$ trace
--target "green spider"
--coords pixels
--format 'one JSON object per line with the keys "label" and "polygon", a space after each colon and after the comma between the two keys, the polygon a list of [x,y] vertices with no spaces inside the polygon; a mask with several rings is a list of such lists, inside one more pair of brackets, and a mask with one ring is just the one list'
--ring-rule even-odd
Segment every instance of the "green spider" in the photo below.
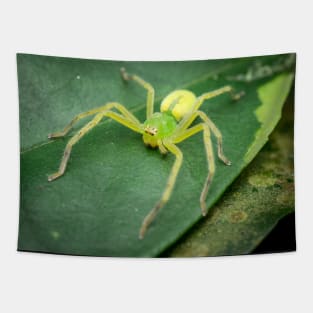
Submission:
{"label": "green spider", "polygon": [[[147,90],[146,121],[142,123],[130,112],[122,105],[116,102],[110,102],[105,105],[77,115],[62,131],[47,135],[49,139],[61,137],[65,136],[70,130],[76,122],[83,118],[92,115],[96,115],[93,119],[78,131],[69,141],[66,146],[58,171],[48,177],[48,181],[52,181],[63,175],[73,146],[90,130],[98,124],[104,117],[108,117],[138,133],[142,134],[145,145],[155,148],[158,147],[162,155],[170,152],[174,154],[176,158],[172,168],[164,191],[160,199],[149,213],[143,220],[139,233],[139,238],[142,239],[149,226],[154,219],[161,208],[166,204],[170,197],[179,171],[183,160],[183,154],[176,144],[202,131],[208,164],[208,174],[202,191],[200,197],[200,205],[203,217],[207,214],[206,199],[211,182],[215,172],[215,164],[211,138],[211,130],[217,139],[218,149],[218,156],[227,166],[232,164],[225,156],[222,147],[222,136],[220,131],[205,113],[199,109],[204,101],[228,92],[232,93],[234,89],[230,86],[226,86],[210,92],[205,93],[197,97],[191,91],[185,90],[176,90],[167,95],[163,100],[161,104],[161,112],[154,112],[154,88],[148,83],[136,75],[132,75],[126,72],[125,68],[121,68],[121,73],[123,80],[128,81],[133,80]],[[190,127],[194,120],[199,117],[202,121],[200,124]],[[240,97],[235,95],[234,100]],[[118,113],[112,110],[115,109]]]}

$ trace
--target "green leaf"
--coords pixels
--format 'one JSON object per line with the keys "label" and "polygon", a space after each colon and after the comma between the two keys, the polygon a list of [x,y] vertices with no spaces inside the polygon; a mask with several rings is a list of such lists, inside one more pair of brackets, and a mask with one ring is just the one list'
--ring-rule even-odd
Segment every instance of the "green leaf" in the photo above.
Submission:
{"label": "green leaf", "polygon": [[[18,66],[21,142],[21,200],[18,250],[88,255],[111,256],[157,256],[180,237],[201,218],[199,197],[208,171],[201,133],[179,144],[184,154],[184,162],[170,200],[157,217],[143,240],[138,240],[138,233],[142,220],[160,198],[174,160],[172,155],[162,157],[158,151],[146,148],[137,134],[111,120],[105,120],[80,140],[73,150],[65,175],[59,179],[49,183],[46,177],[57,169],[65,146],[70,136],[60,140],[47,141],[47,134],[61,129],[77,114],[110,101],[120,101],[143,122],[145,113],[145,91],[131,82],[125,85],[120,78],[119,68],[123,66],[131,73],[135,73],[153,84],[156,91],[156,111],[163,96],[174,89],[181,88],[189,89],[197,95],[230,83],[246,95],[237,102],[231,101],[228,95],[223,95],[205,103],[201,109],[207,113],[223,133],[225,153],[232,162],[232,166],[225,166],[216,158],[216,171],[207,201],[208,207],[212,206],[267,140],[269,134],[279,119],[282,106],[293,81],[293,74],[284,73],[276,77],[270,76],[250,82],[229,81],[228,77],[247,72],[256,61],[274,65],[279,57],[265,57],[207,61],[171,62],[120,62],[72,59],[26,55],[18,55]],[[260,108],[273,114],[256,114]],[[86,122],[84,121],[74,128],[74,132]]]}
{"label": "green leaf", "polygon": [[[290,96],[290,101],[285,103],[283,117],[271,135],[269,141],[257,156],[240,175],[223,196],[211,209],[208,218],[201,220],[171,248],[162,255],[168,257],[182,257],[234,255],[251,253],[276,225],[279,220],[290,213],[294,212],[294,179],[293,156],[293,102]],[[281,246],[276,249],[272,247],[267,252],[275,252],[286,251],[286,242],[281,242]],[[293,234],[286,234],[287,239]]]}

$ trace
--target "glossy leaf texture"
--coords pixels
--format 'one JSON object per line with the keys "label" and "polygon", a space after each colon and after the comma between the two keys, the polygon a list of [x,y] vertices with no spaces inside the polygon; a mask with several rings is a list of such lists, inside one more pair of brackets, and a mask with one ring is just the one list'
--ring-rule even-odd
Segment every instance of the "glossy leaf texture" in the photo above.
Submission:
{"label": "glossy leaf texture", "polygon": [[[280,117],[281,109],[293,82],[294,73],[287,67],[255,79],[235,80],[243,73],[250,73],[257,61],[273,69],[283,56],[275,56],[207,61],[155,62],[129,62],[73,59],[19,54],[17,59],[19,87],[21,144],[21,194],[18,250],[80,255],[111,256],[155,257],[176,241],[201,218],[199,198],[207,173],[207,166],[201,133],[179,144],[184,156],[184,161],[171,198],[152,224],[143,240],[138,240],[138,232],[142,221],[161,196],[174,160],[172,155],[162,156],[158,151],[146,148],[139,135],[111,120],[104,120],[80,140],[73,150],[65,175],[56,181],[48,182],[46,177],[57,170],[67,141],[88,119],[79,123],[70,134],[63,139],[48,141],[47,134],[61,129],[77,114],[112,101],[117,101],[123,104],[143,122],[145,118],[145,90],[131,82],[125,84],[121,79],[119,70],[123,65],[130,73],[135,73],[151,83],[156,89],[156,112],[161,100],[170,91],[183,88],[191,90],[197,95],[230,84],[239,92],[244,90],[245,96],[238,101],[232,101],[228,94],[205,102],[201,109],[206,112],[219,128],[223,135],[225,153],[232,162],[232,166],[226,166],[216,157],[216,173],[207,200],[208,207],[212,206],[221,196],[225,190],[261,149]],[[217,143],[213,137],[214,148]]]}

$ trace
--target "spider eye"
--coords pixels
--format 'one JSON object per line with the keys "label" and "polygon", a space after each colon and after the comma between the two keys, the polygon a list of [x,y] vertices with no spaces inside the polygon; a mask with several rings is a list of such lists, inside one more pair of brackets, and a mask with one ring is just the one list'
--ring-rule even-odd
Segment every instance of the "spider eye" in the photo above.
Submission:
{"label": "spider eye", "polygon": [[152,127],[148,125],[144,128],[144,131],[148,134],[152,136],[155,136],[157,134],[158,130],[156,127]]}

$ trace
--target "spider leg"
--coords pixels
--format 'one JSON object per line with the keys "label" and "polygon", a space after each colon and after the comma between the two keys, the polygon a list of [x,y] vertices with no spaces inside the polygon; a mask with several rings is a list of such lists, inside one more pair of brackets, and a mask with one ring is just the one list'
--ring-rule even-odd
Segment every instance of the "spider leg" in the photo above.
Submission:
{"label": "spider leg", "polygon": [[223,148],[222,139],[222,135],[220,131],[208,116],[202,111],[196,111],[197,115],[207,124],[215,136],[217,140],[218,150],[218,157],[227,165],[231,165],[231,161],[227,159],[228,158],[224,155]]}
{"label": "spider leg", "polygon": [[211,139],[209,125],[205,123],[202,123],[183,131],[179,134],[176,134],[176,137],[172,139],[174,143],[178,143],[192,136],[201,131],[203,131],[203,139],[207,157],[208,169],[208,174],[202,191],[200,197],[200,205],[203,217],[207,214],[206,199],[208,192],[210,186],[215,172],[215,167],[214,156]]}
{"label": "spider leg", "polygon": [[108,117],[131,129],[136,132],[141,133],[143,132],[141,126],[133,121],[128,119],[121,115],[115,112],[111,111],[104,111],[106,112],[101,112],[96,115],[93,119],[78,131],[69,141],[66,146],[58,171],[48,177],[48,181],[54,180],[64,174],[70,155],[73,145],[77,143],[87,132],[93,128],[100,122],[103,117]]}
{"label": "spider leg", "polygon": [[221,88],[203,94],[198,97],[193,108],[193,111],[196,111],[202,105],[204,101],[218,96],[225,93],[229,92],[233,93],[233,89],[232,87],[227,85]]}
{"label": "spider leg", "polygon": [[222,139],[222,135],[220,131],[210,118],[202,111],[196,111],[189,115],[189,119],[184,122],[184,127],[182,128],[178,126],[179,128],[174,134],[174,139],[178,134],[182,134],[182,132],[188,128],[197,117],[200,117],[209,127],[217,139],[218,151],[218,155],[219,159],[223,161],[226,165],[231,165],[231,163],[224,154],[223,149]]}
{"label": "spider leg", "polygon": [[122,105],[116,102],[110,102],[103,106],[81,113],[74,117],[70,123],[61,131],[47,135],[49,139],[61,137],[65,136],[71,129],[75,123],[84,118],[88,116],[92,115],[109,110],[113,109],[114,108],[120,112],[123,116],[136,124],[140,125],[140,123],[136,117]]}
{"label": "spider leg", "polygon": [[160,209],[166,204],[169,199],[176,181],[177,176],[181,166],[183,159],[183,155],[180,149],[175,145],[171,142],[163,142],[164,146],[172,153],[174,154],[176,158],[174,163],[165,188],[161,197],[161,198],[154,207],[144,219],[141,226],[139,236],[141,240],[144,236],[146,231],[149,226],[155,218]]}
{"label": "spider leg", "polygon": [[232,100],[237,101],[243,96],[245,95],[245,91],[241,91],[237,93],[235,93],[234,88],[228,85],[217,89],[203,94],[198,97],[195,103],[192,111],[194,111],[198,110],[205,100],[207,100],[218,96],[228,92],[230,93]]}
{"label": "spider leg", "polygon": [[125,68],[122,68],[120,69],[122,77],[125,81],[133,80],[147,90],[147,106],[146,117],[147,119],[151,117],[154,111],[154,96],[155,92],[154,89],[151,84],[145,81],[141,78],[139,76],[130,74],[126,72]]}
{"label": "spider leg", "polygon": [[230,86],[225,86],[223,87],[203,94],[198,97],[189,113],[180,121],[178,126],[177,127],[176,131],[179,132],[182,130],[187,129],[191,124],[195,118],[194,115],[203,103],[205,101],[223,94],[229,92],[233,95],[233,88]]}

